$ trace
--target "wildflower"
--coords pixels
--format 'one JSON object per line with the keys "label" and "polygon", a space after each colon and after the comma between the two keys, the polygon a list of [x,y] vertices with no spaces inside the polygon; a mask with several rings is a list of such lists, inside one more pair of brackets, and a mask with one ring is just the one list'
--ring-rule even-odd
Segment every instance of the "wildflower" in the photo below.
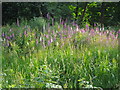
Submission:
{"label": "wildflower", "polygon": [[106,32],[104,32],[104,35],[106,35]]}
{"label": "wildflower", "polygon": [[47,13],[47,17],[49,21],[50,18],[49,13]]}
{"label": "wildflower", "polygon": [[14,33],[13,32],[12,37],[14,37]]}
{"label": "wildflower", "polygon": [[64,28],[66,28],[66,24],[64,24]]}
{"label": "wildflower", "polygon": [[68,26],[68,31],[72,30],[71,29],[69,25]]}
{"label": "wildflower", "polygon": [[8,39],[7,41],[7,46],[10,46]]}
{"label": "wildflower", "polygon": [[28,32],[24,31],[24,35],[27,35],[27,33]]}
{"label": "wildflower", "polygon": [[68,38],[71,38],[71,35],[68,35]]}
{"label": "wildflower", "polygon": [[59,24],[64,25],[64,21],[60,21],[62,22]]}
{"label": "wildflower", "polygon": [[12,38],[12,35],[10,35],[10,38]]}
{"label": "wildflower", "polygon": [[114,40],[115,37],[114,34],[111,34],[111,36]]}
{"label": "wildflower", "polygon": [[100,31],[99,35],[101,36],[102,34]]}
{"label": "wildflower", "polygon": [[46,38],[49,38],[49,35],[46,35]]}
{"label": "wildflower", "polygon": [[48,33],[50,33],[50,29],[49,28]]}
{"label": "wildflower", "polygon": [[55,40],[56,40],[56,38],[52,39]]}
{"label": "wildflower", "polygon": [[65,40],[67,37],[64,37]]}
{"label": "wildflower", "polygon": [[117,33],[115,37],[118,38],[118,34]]}
{"label": "wildflower", "polygon": [[51,37],[50,42],[53,42],[53,39]]}
{"label": "wildflower", "polygon": [[87,25],[86,23],[86,28],[89,29],[88,23]]}
{"label": "wildflower", "polygon": [[118,34],[120,34],[120,30],[119,29]]}
{"label": "wildflower", "polygon": [[64,21],[67,22],[67,19]]}
{"label": "wildflower", "polygon": [[52,27],[54,24],[54,18],[52,18]]}
{"label": "wildflower", "polygon": [[49,39],[48,42],[48,47],[50,45],[51,41]]}
{"label": "wildflower", "polygon": [[78,29],[78,25],[76,25],[76,31],[78,31],[79,27]]}
{"label": "wildflower", "polygon": [[54,29],[52,32],[53,35],[55,35]]}
{"label": "wildflower", "polygon": [[38,44],[38,39],[36,39],[36,44]]}
{"label": "wildflower", "polygon": [[6,39],[10,40],[10,37],[8,36],[6,36]]}
{"label": "wildflower", "polygon": [[85,30],[83,29],[80,31],[83,33],[85,33]]}
{"label": "wildflower", "polygon": [[94,22],[94,27],[96,27],[96,24]]}
{"label": "wildflower", "polygon": [[73,21],[72,24],[74,26],[77,24]]}
{"label": "wildflower", "polygon": [[96,31],[99,31],[99,28],[96,28]]}
{"label": "wildflower", "polygon": [[2,37],[6,36],[5,35],[5,33],[2,33]]}
{"label": "wildflower", "polygon": [[22,37],[22,34],[20,32],[20,37]]}
{"label": "wildflower", "polygon": [[109,32],[107,29],[106,33],[108,34]]}
{"label": "wildflower", "polygon": [[94,29],[91,29],[90,33],[94,33]]}

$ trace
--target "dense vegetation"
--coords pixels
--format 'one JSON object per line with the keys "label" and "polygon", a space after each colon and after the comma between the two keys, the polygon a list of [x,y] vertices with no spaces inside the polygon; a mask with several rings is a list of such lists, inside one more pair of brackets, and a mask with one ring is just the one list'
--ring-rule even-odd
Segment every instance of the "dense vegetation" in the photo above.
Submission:
{"label": "dense vegetation", "polygon": [[82,88],[109,88],[116,89],[120,88],[120,82],[119,78],[120,74],[119,72],[120,70],[119,66],[120,64],[119,60],[120,56],[118,47],[120,47],[118,40],[120,36],[120,3],[118,2],[58,2],[42,2],[32,3],[28,2],[24,3],[18,2],[7,2],[2,4],[2,33],[0,39],[2,43],[2,58],[2,73],[0,77],[2,77],[2,84],[0,84],[0,88],[59,88],[63,89],[68,88],[73,88],[77,89]]}
{"label": "dense vegetation", "polygon": [[9,3],[5,2],[6,3],[2,3],[2,11],[3,25],[7,24],[8,23],[16,22],[17,18],[20,19],[25,19],[29,20],[34,17],[42,17],[47,18],[48,14],[57,21],[61,18],[65,20],[67,19],[68,22],[74,21],[79,25],[82,27],[83,25],[84,27],[85,24],[92,25],[93,27],[94,23],[103,24],[100,26],[116,26],[120,25],[120,6],[120,2],[30,2],[32,3],[28,2],[22,3],[24,2],[13,2]]}
{"label": "dense vegetation", "polygon": [[85,28],[80,28],[76,23],[67,24],[64,20],[60,19],[60,22],[55,22],[52,20],[47,21],[42,18],[34,18],[28,22],[26,21],[20,23],[17,20],[17,24],[9,25],[2,27],[2,40],[3,44],[2,51],[2,63],[3,79],[2,88],[21,88],[25,87],[30,88],[84,88],[82,87],[91,88],[114,88],[118,87],[118,56],[119,58],[118,49],[118,36],[120,31],[108,30],[101,31],[99,27],[90,28],[87,24]]}

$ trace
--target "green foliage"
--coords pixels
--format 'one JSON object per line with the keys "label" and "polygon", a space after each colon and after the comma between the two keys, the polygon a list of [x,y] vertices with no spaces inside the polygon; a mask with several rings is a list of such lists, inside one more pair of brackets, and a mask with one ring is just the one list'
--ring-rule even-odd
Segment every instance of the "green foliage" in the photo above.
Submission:
{"label": "green foliage", "polygon": [[[2,87],[5,88],[59,88],[61,89],[68,88],[114,88],[118,83],[118,56],[119,58],[118,49],[118,42],[114,32],[113,31],[97,31],[92,29],[90,30],[86,28],[87,29],[79,29],[74,27],[65,28],[69,26],[64,27],[62,24],[56,23],[52,26],[47,27],[47,28],[44,33],[37,30],[41,30],[43,26],[47,22],[42,18],[34,18],[34,19],[30,21],[30,25],[25,22],[21,23],[20,26],[15,26],[15,25],[2,27],[3,33],[5,33],[5,38],[3,34],[2,40],[3,44],[2,51],[2,78],[3,76]],[[8,37],[12,35],[14,32],[14,37],[9,39]],[[26,26],[22,26],[25,25],[22,23],[26,23]],[[49,41],[52,39],[51,44]],[[108,33],[104,35],[104,32]]]}
{"label": "green foliage", "polygon": [[41,17],[37,18],[35,17],[31,20],[30,20],[29,24],[32,29],[38,29],[41,33],[45,28],[46,23],[45,19],[44,19]]}
{"label": "green foliage", "polygon": [[[81,27],[85,25],[87,23],[91,25],[93,25],[95,23],[100,23],[105,25],[106,26],[115,26],[120,24],[120,9],[119,2],[88,2],[85,14],[83,14],[84,9],[85,11],[85,6],[86,2],[52,2],[43,2],[31,3],[27,2],[23,3],[19,2],[13,3],[4,2],[2,6],[3,8],[2,17],[3,15],[3,25],[10,23],[16,22],[17,18],[21,19],[22,18],[29,20],[34,17],[40,17],[47,18],[47,14],[49,13],[51,17],[55,19],[58,23],[60,18],[67,19],[69,20],[67,21],[74,21],[74,19],[77,23],[78,24],[82,25]],[[104,5],[104,6],[101,5],[105,4]],[[103,21],[100,20],[103,19]]]}

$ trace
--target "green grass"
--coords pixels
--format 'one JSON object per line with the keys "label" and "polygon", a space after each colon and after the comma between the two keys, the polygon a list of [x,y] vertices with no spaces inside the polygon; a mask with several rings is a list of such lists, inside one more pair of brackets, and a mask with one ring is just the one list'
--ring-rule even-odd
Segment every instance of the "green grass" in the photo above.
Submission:
{"label": "green grass", "polygon": [[[90,88],[94,87],[109,88],[114,88],[118,83],[118,56],[119,58],[118,51],[118,43],[117,39],[112,39],[112,37],[108,40],[109,35],[104,35],[102,34],[101,36],[97,34],[93,36],[92,35],[88,36],[90,32],[83,33],[77,32],[74,34],[72,34],[70,38],[62,39],[64,38],[60,39],[58,32],[60,31],[61,32],[66,30],[61,26],[60,25],[60,30],[57,26],[51,26],[47,31],[43,33],[41,33],[35,29],[30,30],[29,32],[30,27],[27,27],[25,30],[22,26],[20,27],[15,26],[11,29],[14,30],[10,33],[8,27],[3,27],[3,32],[5,32],[8,36],[13,33],[15,34],[15,38],[10,40],[3,38],[2,57],[2,67],[3,77],[2,88],[16,88],[14,87],[21,88],[25,87],[30,88],[51,88],[49,87],[56,88],[79,88],[86,87]],[[57,34],[55,42],[53,39],[53,42],[49,45],[47,45],[47,41],[52,37],[55,37],[53,36]],[[10,46],[5,46],[7,40],[10,44]],[[42,38],[46,47],[44,47],[43,43],[39,39]],[[27,36],[23,34],[26,29],[27,31]],[[47,35],[47,34],[50,36],[48,39],[43,35]],[[63,37],[67,37],[69,35],[67,35],[63,33]],[[38,44],[36,44],[36,40],[39,40]],[[52,33],[53,29],[55,32],[55,34]],[[51,33],[48,32],[49,29],[51,30]],[[102,37],[103,41],[100,41]],[[22,35],[21,37],[19,36]]]}

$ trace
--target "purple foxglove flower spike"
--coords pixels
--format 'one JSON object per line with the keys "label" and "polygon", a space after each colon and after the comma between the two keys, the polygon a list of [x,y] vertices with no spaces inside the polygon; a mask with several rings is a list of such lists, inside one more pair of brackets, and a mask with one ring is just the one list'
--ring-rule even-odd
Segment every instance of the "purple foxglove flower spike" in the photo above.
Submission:
{"label": "purple foxglove flower spike", "polygon": [[6,36],[5,35],[5,33],[2,33],[2,37]]}
{"label": "purple foxglove flower spike", "polygon": [[14,33],[13,32],[12,37],[14,37]]}
{"label": "purple foxglove flower spike", "polygon": [[118,38],[118,34],[116,34],[116,38]]}
{"label": "purple foxglove flower spike", "polygon": [[46,35],[46,38],[49,38],[49,35]]}
{"label": "purple foxglove flower spike", "polygon": [[120,30],[119,29],[118,34],[120,34]]}
{"label": "purple foxglove flower spike", "polygon": [[48,33],[50,33],[50,29],[49,28]]}
{"label": "purple foxglove flower spike", "polygon": [[26,33],[28,32],[24,31],[24,35],[28,34]]}
{"label": "purple foxglove flower spike", "polygon": [[48,42],[48,47],[50,45],[51,41],[49,39]]}
{"label": "purple foxglove flower spike", "polygon": [[96,24],[94,22],[94,27],[96,27]]}
{"label": "purple foxglove flower spike", "polygon": [[50,42],[53,42],[53,39],[51,38]]}
{"label": "purple foxglove flower spike", "polygon": [[10,40],[10,37],[9,36],[5,37],[9,40]]}
{"label": "purple foxglove flower spike", "polygon": [[66,24],[64,24],[64,28],[66,28]]}
{"label": "purple foxglove flower spike", "polygon": [[64,25],[64,21],[62,19],[61,25]]}
{"label": "purple foxglove flower spike", "polygon": [[47,13],[47,17],[49,21],[50,18],[49,13]]}
{"label": "purple foxglove flower spike", "polygon": [[52,27],[54,24],[54,18],[52,18]]}
{"label": "purple foxglove flower spike", "polygon": [[36,39],[36,44],[38,44],[38,39]]}
{"label": "purple foxglove flower spike", "polygon": [[76,31],[80,30],[79,29],[78,25],[76,25]]}

